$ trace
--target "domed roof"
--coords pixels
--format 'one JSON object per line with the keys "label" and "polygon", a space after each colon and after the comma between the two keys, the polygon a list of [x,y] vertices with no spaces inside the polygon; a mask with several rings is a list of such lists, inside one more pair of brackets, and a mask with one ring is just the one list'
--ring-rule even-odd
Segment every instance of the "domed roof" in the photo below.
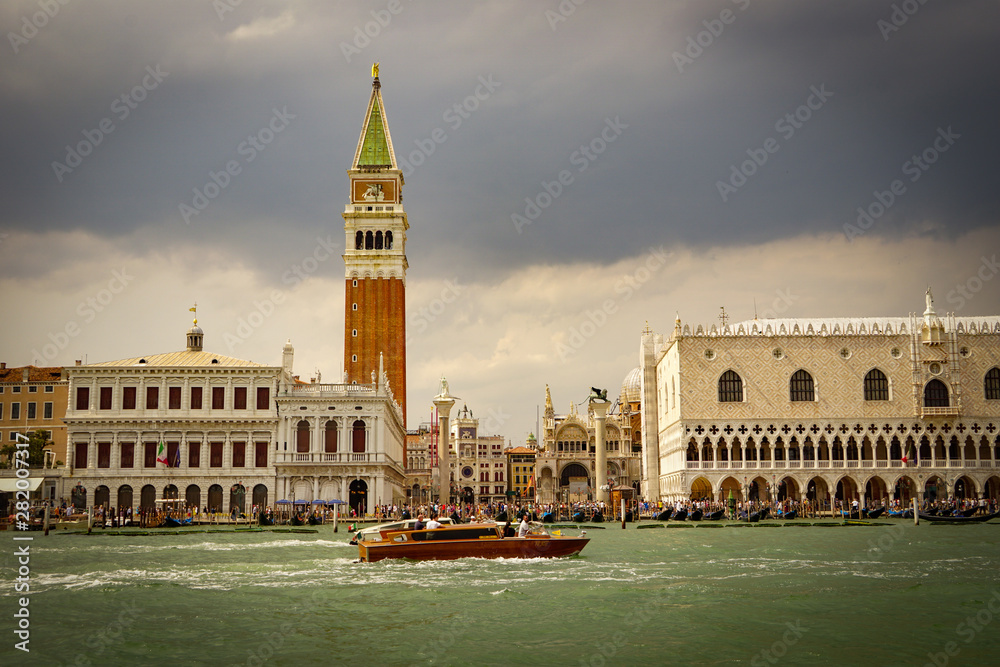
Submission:
{"label": "domed roof", "polygon": [[196,334],[203,335],[204,331],[196,324],[194,324],[187,332],[187,334]]}
{"label": "domed roof", "polygon": [[621,389],[621,396],[624,401],[629,402],[640,402],[642,399],[641,388],[642,372],[640,367],[636,367],[626,375],[623,381]]}

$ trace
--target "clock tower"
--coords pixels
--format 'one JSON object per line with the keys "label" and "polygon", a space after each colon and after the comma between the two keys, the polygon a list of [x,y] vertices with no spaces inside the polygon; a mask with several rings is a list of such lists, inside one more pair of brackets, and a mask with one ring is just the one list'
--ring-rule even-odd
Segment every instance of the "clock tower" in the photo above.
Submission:
{"label": "clock tower", "polygon": [[377,68],[373,68],[372,90],[357,149],[349,171],[349,201],[343,213],[345,233],[345,323],[344,368],[348,383],[369,384],[383,363],[393,395],[401,407],[405,424],[406,404],[405,276],[408,266],[405,249],[408,222],[402,203],[403,175],[397,165],[384,108]]}

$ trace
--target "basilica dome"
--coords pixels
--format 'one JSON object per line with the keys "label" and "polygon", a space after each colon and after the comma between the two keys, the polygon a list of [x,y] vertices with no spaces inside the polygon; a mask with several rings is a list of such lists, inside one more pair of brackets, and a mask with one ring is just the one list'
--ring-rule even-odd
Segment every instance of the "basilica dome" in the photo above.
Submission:
{"label": "basilica dome", "polygon": [[641,402],[642,398],[641,389],[641,368],[637,367],[626,375],[623,381],[621,389],[621,397],[624,402]]}

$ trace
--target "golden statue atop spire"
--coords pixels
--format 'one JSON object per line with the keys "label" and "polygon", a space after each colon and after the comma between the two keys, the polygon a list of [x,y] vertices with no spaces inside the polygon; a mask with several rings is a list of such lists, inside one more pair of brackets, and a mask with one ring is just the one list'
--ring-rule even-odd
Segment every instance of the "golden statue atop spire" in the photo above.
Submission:
{"label": "golden statue atop spire", "polygon": [[380,63],[376,62],[372,64],[372,78],[377,79],[379,75],[379,64]]}

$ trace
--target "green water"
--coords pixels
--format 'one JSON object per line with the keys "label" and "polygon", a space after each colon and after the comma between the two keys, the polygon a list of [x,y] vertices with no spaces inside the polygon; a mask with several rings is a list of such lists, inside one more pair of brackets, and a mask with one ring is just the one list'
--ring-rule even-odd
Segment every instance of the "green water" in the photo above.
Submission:
{"label": "green water", "polygon": [[287,665],[318,664],[561,665],[746,664],[925,665],[936,655],[937,664],[997,665],[1000,643],[1000,605],[1000,525],[944,526],[904,522],[882,527],[675,528],[644,530],[614,526],[588,532],[591,542],[578,557],[544,560],[355,563],[358,548],[347,545],[348,533],[323,526],[318,534],[218,533],[136,536],[35,535],[31,547],[31,653],[14,650],[12,614],[16,607],[13,533],[0,533],[4,549],[0,611],[5,619],[0,664],[80,665]]}

